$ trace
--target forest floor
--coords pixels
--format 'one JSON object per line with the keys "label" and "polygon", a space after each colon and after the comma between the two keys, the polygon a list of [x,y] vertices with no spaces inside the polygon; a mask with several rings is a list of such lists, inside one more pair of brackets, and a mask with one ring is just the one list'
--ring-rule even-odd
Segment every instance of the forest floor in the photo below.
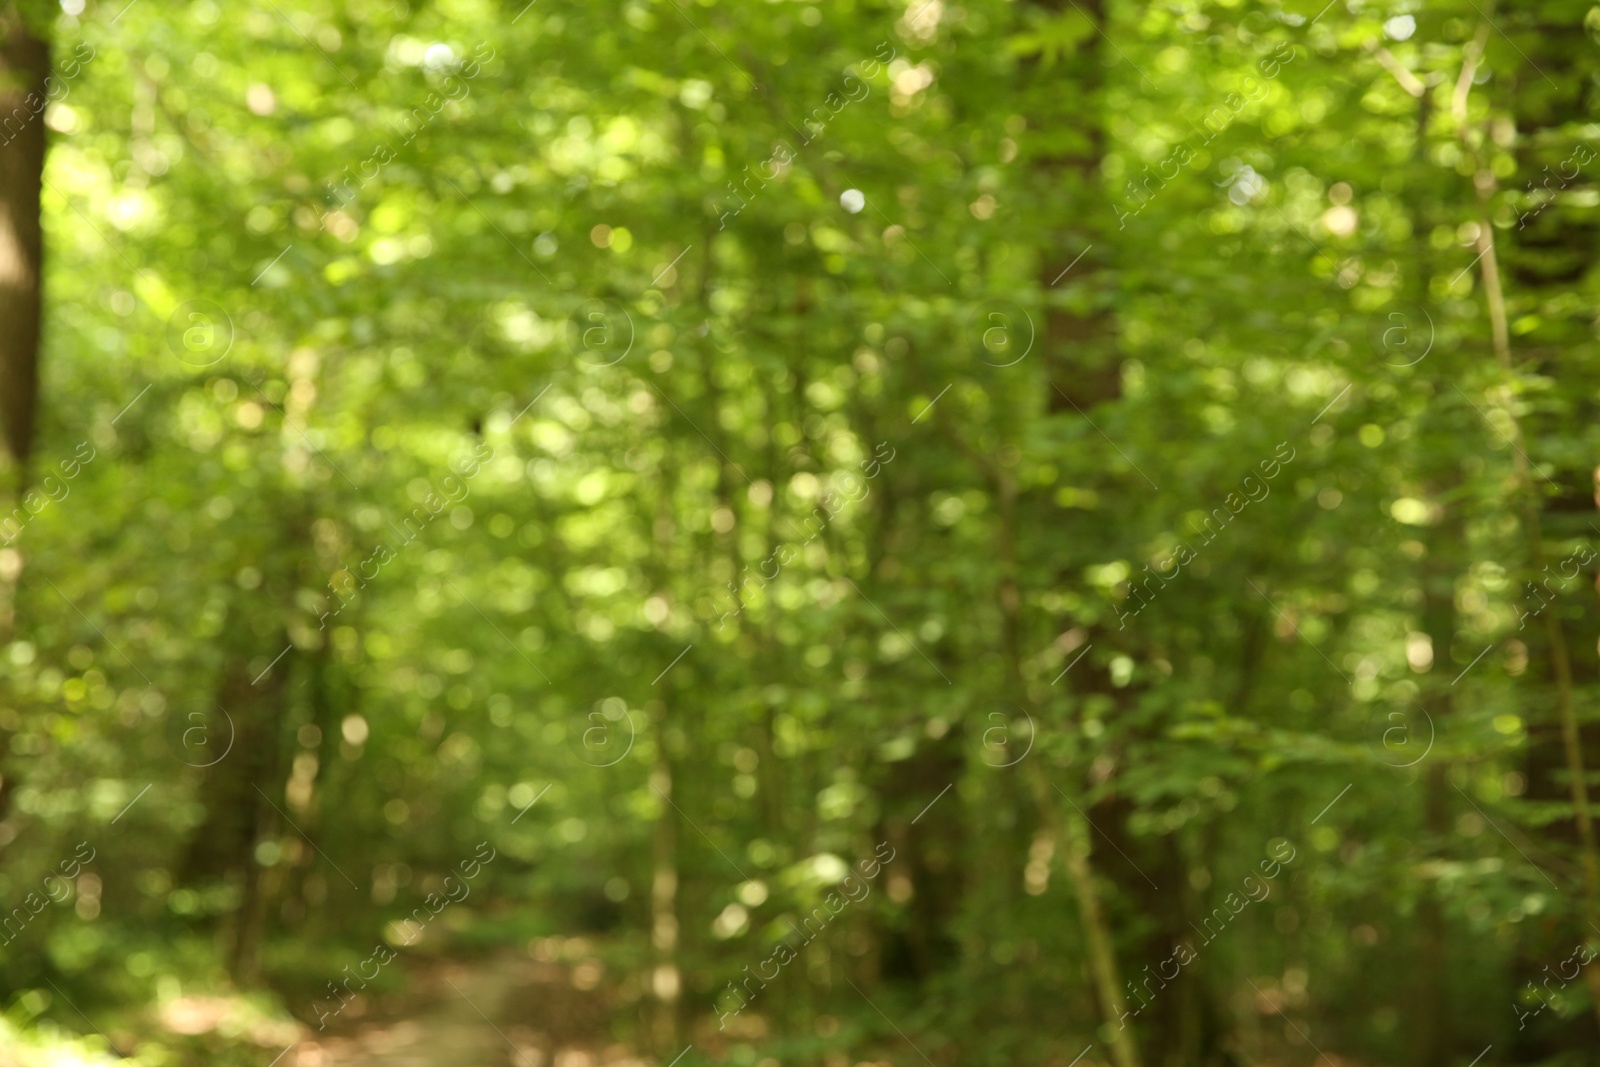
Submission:
{"label": "forest floor", "polygon": [[414,968],[406,993],[374,1005],[363,1018],[341,1027],[336,1033],[303,1042],[286,1055],[278,1067],[612,1067],[646,1067],[648,1062],[605,1036],[609,1009],[602,992],[585,979],[581,969],[508,952],[479,959],[438,961]]}

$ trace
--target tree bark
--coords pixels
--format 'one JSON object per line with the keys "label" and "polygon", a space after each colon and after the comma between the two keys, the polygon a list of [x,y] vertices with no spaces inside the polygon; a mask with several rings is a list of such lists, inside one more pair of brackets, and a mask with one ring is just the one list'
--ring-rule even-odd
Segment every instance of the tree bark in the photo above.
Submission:
{"label": "tree bark", "polygon": [[0,18],[0,139],[0,243],[0,428],[21,491],[33,442],[37,396],[41,303],[42,237],[40,199],[46,143],[43,110],[50,56],[48,42],[32,34],[14,7]]}
{"label": "tree bark", "polygon": [[[11,484],[0,492],[0,522],[19,506],[28,484],[27,468],[34,432],[41,311],[42,240],[40,197],[46,142],[42,110],[49,59],[49,43],[30,32],[14,6],[0,16],[0,445]],[[0,646],[10,643],[15,633],[17,592],[23,567],[22,553],[0,537]],[[16,779],[4,761],[0,761],[0,820],[6,816]],[[8,751],[9,734],[0,733],[0,752]]]}

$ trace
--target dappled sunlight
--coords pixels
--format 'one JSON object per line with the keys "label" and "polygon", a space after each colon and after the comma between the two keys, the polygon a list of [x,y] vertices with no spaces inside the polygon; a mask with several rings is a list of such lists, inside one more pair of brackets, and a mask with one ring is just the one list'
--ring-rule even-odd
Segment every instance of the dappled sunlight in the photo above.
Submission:
{"label": "dappled sunlight", "polygon": [[1569,1067],[1600,1046],[1600,851],[1591,800],[1600,752],[1600,124],[1600,0],[863,0],[438,0],[0,0],[0,1067],[122,1063],[154,1067]]}

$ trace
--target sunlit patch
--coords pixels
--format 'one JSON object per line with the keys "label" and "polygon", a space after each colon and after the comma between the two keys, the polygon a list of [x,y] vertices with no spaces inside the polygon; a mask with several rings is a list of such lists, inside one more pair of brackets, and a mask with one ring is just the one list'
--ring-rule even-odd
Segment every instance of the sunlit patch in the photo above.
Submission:
{"label": "sunlit patch", "polygon": [[[242,1038],[263,1048],[281,1047],[301,1037],[301,1027],[290,1020],[269,1016],[262,1008],[243,997],[186,995],[162,1002],[156,1014],[163,1028],[173,1033],[189,1036],[217,1033],[227,1037]],[[98,1061],[73,1059],[72,1063],[90,1063]]]}
{"label": "sunlit patch", "polygon": [[253,114],[264,117],[273,113],[276,108],[276,98],[272,88],[262,83],[253,83],[246,90],[245,98],[246,106]]}
{"label": "sunlit patch", "polygon": [[1409,39],[1414,33],[1416,29],[1416,21],[1413,15],[1403,14],[1386,20],[1383,25],[1384,35],[1395,41],[1404,41]]}
{"label": "sunlit patch", "polygon": [[1343,205],[1336,205],[1329,208],[1323,215],[1321,219],[1322,225],[1331,233],[1337,236],[1347,236],[1355,232],[1358,222],[1357,213],[1350,207]]}
{"label": "sunlit patch", "polygon": [[728,940],[745,931],[749,924],[749,912],[743,905],[738,903],[729,903],[711,924],[712,935],[719,940]]}

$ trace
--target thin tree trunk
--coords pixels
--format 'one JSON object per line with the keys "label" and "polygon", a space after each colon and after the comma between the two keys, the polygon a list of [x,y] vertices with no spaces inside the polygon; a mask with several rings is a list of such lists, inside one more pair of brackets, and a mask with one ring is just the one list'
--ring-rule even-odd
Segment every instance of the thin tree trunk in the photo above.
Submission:
{"label": "thin tree trunk", "polygon": [[[651,789],[659,801],[659,814],[652,831],[652,869],[650,907],[652,965],[650,988],[651,1006],[645,1022],[649,1042],[663,1057],[677,1054],[682,983],[679,956],[679,813],[673,800],[674,772],[670,734],[676,697],[676,679],[671,679],[660,699],[653,702],[656,761],[650,776]],[[672,550],[674,501],[679,476],[669,447],[660,475],[660,492],[655,502],[654,533],[659,550],[652,558],[652,583],[663,591],[670,589],[670,567],[663,557]]]}
{"label": "thin tree trunk", "polygon": [[664,1053],[675,1047],[678,1039],[677,1016],[681,985],[677,956],[678,938],[677,897],[678,875],[677,850],[677,811],[671,802],[673,777],[670,762],[666,754],[665,726],[666,714],[664,710],[657,727],[659,756],[651,774],[652,789],[661,797],[660,813],[655,825],[653,839],[653,871],[651,895],[652,945],[654,961],[651,989],[655,1007],[650,1024],[654,1046]]}
{"label": "thin tree trunk", "polygon": [[[1421,583],[1423,597],[1422,628],[1431,643],[1432,659],[1423,680],[1428,746],[1454,717],[1451,656],[1459,624],[1455,600],[1456,580],[1469,569],[1460,555],[1467,541],[1459,503],[1455,500],[1461,485],[1461,472],[1450,448],[1431,449],[1425,436],[1422,450],[1428,496],[1441,517],[1427,531]],[[1419,902],[1418,975],[1413,1060],[1419,1067],[1443,1067],[1450,1059],[1452,1029],[1448,993],[1450,954],[1445,916],[1445,893],[1437,878],[1424,887]],[[1449,762],[1435,754],[1423,774],[1423,816],[1428,857],[1443,859],[1450,835]],[[1434,262],[1428,235],[1431,231],[1429,198],[1419,192],[1411,197],[1414,270],[1413,296],[1419,304],[1427,303]],[[1419,96],[1413,165],[1419,177],[1430,169],[1427,134],[1432,110],[1430,93],[1424,89]],[[1445,392],[1461,370],[1448,352],[1439,352],[1430,365],[1436,390]],[[1409,762],[1423,740],[1423,723],[1408,724],[1403,754],[1395,754],[1394,762]],[[1452,415],[1440,413],[1436,420],[1435,439],[1453,440]]]}

